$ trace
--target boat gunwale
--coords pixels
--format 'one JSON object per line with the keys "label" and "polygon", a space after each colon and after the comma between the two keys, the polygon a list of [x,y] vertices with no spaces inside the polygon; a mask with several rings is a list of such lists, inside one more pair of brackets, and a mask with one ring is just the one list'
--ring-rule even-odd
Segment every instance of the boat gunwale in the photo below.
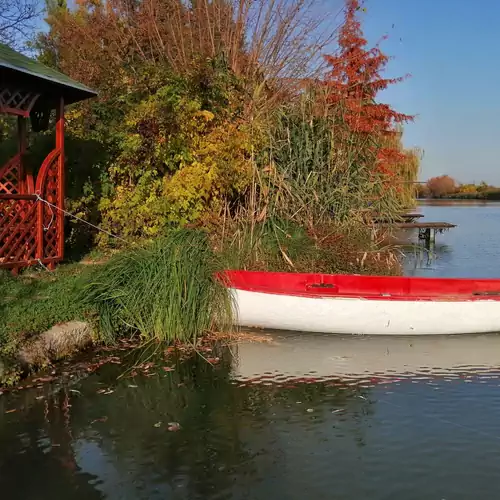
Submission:
{"label": "boat gunwale", "polygon": [[[221,278],[227,288],[271,295],[324,299],[370,300],[383,301],[430,302],[500,302],[500,279],[439,278],[394,277],[355,275],[334,275],[307,273],[287,273],[236,270],[224,272]],[[382,291],[378,292],[356,291],[351,292],[335,290],[335,284],[331,289],[318,286],[318,288],[307,288],[307,280],[313,277],[320,280],[320,284],[343,279],[356,279],[360,281],[376,280],[389,286],[396,284],[426,283],[435,289],[435,293],[411,293]],[[275,285],[252,284],[250,280],[244,279],[254,277],[270,279],[292,277],[296,280],[303,277],[304,282],[298,281],[293,288],[280,288]],[[464,293],[439,293],[439,285],[472,285],[478,283],[477,290]],[[492,285],[498,287],[494,291],[485,289],[481,291],[481,285]],[[302,285],[302,290],[296,285]]]}

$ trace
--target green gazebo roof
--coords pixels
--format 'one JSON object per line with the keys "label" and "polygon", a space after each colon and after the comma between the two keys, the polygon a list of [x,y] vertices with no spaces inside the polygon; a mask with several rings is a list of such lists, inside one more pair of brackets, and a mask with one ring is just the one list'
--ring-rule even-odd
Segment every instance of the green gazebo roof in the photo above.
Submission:
{"label": "green gazebo roof", "polygon": [[0,43],[0,78],[1,86],[7,85],[34,91],[41,92],[41,98],[45,98],[49,101],[53,101],[57,97],[63,97],[66,103],[71,103],[86,99],[98,95],[94,91],[82,84],[73,80],[64,74],[22,54],[12,49],[4,44]]}

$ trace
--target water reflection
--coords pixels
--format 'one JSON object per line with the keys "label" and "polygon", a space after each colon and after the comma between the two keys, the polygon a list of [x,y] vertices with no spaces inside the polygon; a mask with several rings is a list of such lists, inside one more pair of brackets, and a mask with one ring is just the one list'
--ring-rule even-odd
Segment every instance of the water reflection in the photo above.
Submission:
{"label": "water reflection", "polygon": [[73,447],[74,439],[70,418],[70,402],[71,398],[66,388],[57,393],[49,395],[43,402],[35,403],[21,414],[8,413],[0,415],[0,486],[8,498],[32,499],[65,498],[64,492],[70,492],[73,499],[99,499],[104,497],[93,485],[97,477],[86,473],[79,465]]}
{"label": "water reflection", "polygon": [[239,342],[233,376],[236,380],[246,383],[265,383],[271,381],[278,384],[286,384],[296,380],[312,382],[335,380],[340,384],[372,385],[376,382],[390,382],[405,377],[414,380],[428,380],[440,377],[451,379],[467,375],[476,375],[487,373],[491,376],[500,374],[500,334],[476,335],[404,337],[392,336],[356,336],[309,334],[299,334],[291,332],[268,334],[269,342]]}
{"label": "water reflection", "polygon": [[421,243],[420,244],[406,245],[402,248],[403,256],[403,263],[405,274],[411,276],[418,274],[423,276],[424,272],[431,275],[438,265],[446,265],[446,262],[453,258],[451,246],[444,244],[435,244],[428,249],[425,244]]}
{"label": "water reflection", "polygon": [[[8,498],[208,499],[302,499],[306,495],[317,499],[401,498],[447,498],[469,498],[473,491],[488,499],[500,484],[493,473],[500,464],[495,437],[499,435],[499,335],[404,339],[314,335],[281,332],[267,335],[267,342],[240,341],[230,346],[214,346],[211,356],[220,360],[213,366],[197,354],[182,362],[174,362],[160,353],[140,353],[143,369],[129,369],[138,359],[122,358],[122,364],[107,365],[86,379],[51,391],[49,386],[0,398],[0,488],[11,493]],[[178,430],[168,430],[172,422],[180,423]]]}
{"label": "water reflection", "polygon": [[[16,398],[24,401],[24,394],[10,399],[0,416],[0,442],[2,449],[0,464],[0,487],[17,493],[12,498],[36,498],[41,486],[53,498],[90,498],[246,498],[243,492],[261,488],[258,498],[266,498],[269,485],[263,483],[270,469],[286,465],[285,444],[292,439],[298,452],[314,434],[326,442],[336,438],[330,434],[332,417],[339,422],[336,436],[348,436],[354,447],[364,444],[364,430],[361,421],[373,413],[364,388],[334,387],[328,384],[293,384],[282,388],[272,385],[260,387],[235,384],[232,374],[234,347],[220,349],[216,356],[221,360],[215,368],[198,355],[178,365],[174,371],[163,371],[164,361],[158,360],[149,373],[115,380],[127,371],[125,366],[110,365],[75,386],[65,388],[13,413],[5,413],[6,407],[15,407]],[[288,478],[275,476],[275,493],[290,488]],[[176,432],[167,431],[170,422],[180,422],[180,429]],[[20,483],[20,477],[28,472],[32,481]],[[340,409],[343,413],[337,417],[333,412]]]}

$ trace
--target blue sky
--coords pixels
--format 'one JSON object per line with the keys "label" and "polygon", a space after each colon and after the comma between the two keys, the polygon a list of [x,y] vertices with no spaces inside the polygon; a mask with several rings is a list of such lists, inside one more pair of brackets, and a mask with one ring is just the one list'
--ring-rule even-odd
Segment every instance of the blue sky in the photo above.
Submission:
{"label": "blue sky", "polygon": [[388,76],[400,76],[410,72],[412,77],[380,94],[380,101],[392,104],[398,111],[418,115],[414,124],[406,125],[404,142],[408,146],[419,146],[426,151],[422,163],[421,179],[448,173],[461,182],[484,181],[500,185],[500,0],[366,0],[367,12],[362,15],[364,33],[372,44],[386,33],[390,38],[382,43],[382,49],[387,55],[394,56],[388,67]]}

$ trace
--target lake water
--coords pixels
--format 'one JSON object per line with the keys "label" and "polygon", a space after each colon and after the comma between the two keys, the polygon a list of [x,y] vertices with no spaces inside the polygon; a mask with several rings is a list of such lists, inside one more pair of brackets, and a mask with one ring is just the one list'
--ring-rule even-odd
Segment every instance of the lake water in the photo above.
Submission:
{"label": "lake water", "polygon": [[457,227],[436,236],[436,244],[433,252],[427,253],[420,248],[407,251],[409,261],[406,266],[406,272],[410,275],[449,277],[463,277],[500,278],[500,203],[468,202],[439,202],[435,204],[429,203],[421,204],[416,210],[424,215],[423,221],[449,222],[457,225]]}
{"label": "lake water", "polygon": [[[179,361],[169,353],[100,354],[108,362],[86,377],[87,364],[74,366],[63,382],[36,380],[33,388],[0,396],[0,486],[3,498],[28,500],[155,499],[245,499],[440,500],[497,499],[500,485],[500,335],[399,338],[318,335],[281,332],[216,347]],[[458,227],[437,238],[436,254],[430,259],[409,259],[408,272],[422,275],[499,277],[500,233],[500,205],[421,206],[427,220],[454,222]],[[64,373],[70,366],[62,364],[56,369]]]}

